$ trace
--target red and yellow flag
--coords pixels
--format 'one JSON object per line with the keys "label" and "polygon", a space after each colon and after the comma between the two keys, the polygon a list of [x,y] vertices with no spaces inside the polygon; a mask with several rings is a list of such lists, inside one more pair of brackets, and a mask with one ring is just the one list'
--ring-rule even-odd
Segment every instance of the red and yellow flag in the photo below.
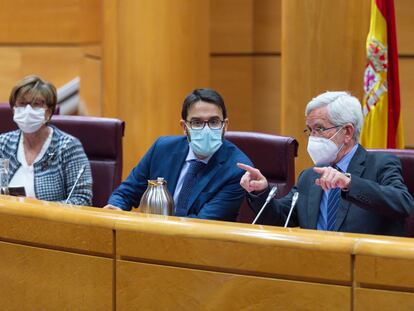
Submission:
{"label": "red and yellow flag", "polygon": [[364,81],[364,89],[363,110],[365,119],[361,135],[361,144],[367,148],[404,148],[404,142],[402,120],[400,108],[400,99],[398,65],[398,58],[395,21],[394,4],[394,0],[371,0],[371,13],[370,30],[367,39],[366,45],[368,62],[365,70]]}

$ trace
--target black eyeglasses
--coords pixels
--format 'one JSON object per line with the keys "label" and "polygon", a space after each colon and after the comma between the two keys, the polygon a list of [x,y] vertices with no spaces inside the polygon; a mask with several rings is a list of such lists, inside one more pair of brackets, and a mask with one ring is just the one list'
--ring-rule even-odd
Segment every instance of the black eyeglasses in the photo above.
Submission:
{"label": "black eyeglasses", "polygon": [[209,128],[213,130],[217,130],[222,129],[223,126],[225,121],[217,118],[215,118],[207,121],[203,121],[198,119],[190,120],[191,121],[186,121],[187,124],[189,124],[189,127],[194,130],[201,130],[206,126],[204,125],[208,124]]}
{"label": "black eyeglasses", "polygon": [[328,130],[336,128],[341,127],[341,125],[336,125],[338,126],[334,126],[327,128],[321,127],[317,127],[313,129],[308,128],[303,131],[305,135],[310,136],[313,134],[317,136],[322,136],[323,132],[327,131]]}

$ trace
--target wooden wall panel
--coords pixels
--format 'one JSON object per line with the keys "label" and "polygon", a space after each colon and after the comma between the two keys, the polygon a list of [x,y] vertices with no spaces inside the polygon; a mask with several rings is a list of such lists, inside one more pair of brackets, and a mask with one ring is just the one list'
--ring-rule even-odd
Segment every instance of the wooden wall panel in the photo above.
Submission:
{"label": "wooden wall panel", "polygon": [[126,0],[118,2],[119,16],[119,30],[117,38],[117,81],[112,80],[117,86],[117,117],[126,121],[126,129],[124,143],[124,173],[127,174],[147,150],[157,137],[161,135],[181,134],[182,130],[179,126],[182,102],[187,94],[196,88],[207,86],[209,82],[209,43],[208,39],[209,21],[209,2],[205,0],[201,1],[138,0]]}
{"label": "wooden wall panel", "polygon": [[119,28],[118,30],[118,0],[103,0],[103,10],[102,25],[103,29],[102,40],[102,72],[103,70],[102,79],[102,115],[106,117],[110,117],[114,118],[118,117],[118,102],[118,54],[117,56],[118,45],[117,41]]}
{"label": "wooden wall panel", "polygon": [[37,74],[48,81],[52,83],[57,87],[61,86],[79,75],[82,56],[81,48],[76,47],[0,47],[0,102],[8,101],[9,94],[13,86],[21,79],[25,76],[31,74]]}
{"label": "wooden wall panel", "polygon": [[211,0],[211,7],[211,61],[210,66],[212,87],[223,93],[229,110],[231,130],[258,131],[275,133],[279,131],[280,89],[280,32],[281,0],[241,1],[219,1]]}
{"label": "wooden wall panel", "polygon": [[414,304],[414,293],[380,290],[360,288],[356,288],[354,296],[355,298],[354,307],[353,311],[370,311],[387,310],[391,311],[395,310],[402,311],[409,311],[413,310]]}
{"label": "wooden wall panel", "polygon": [[0,242],[0,293],[0,305],[3,310],[100,310],[112,310],[112,300],[112,259],[82,255]]}
{"label": "wooden wall panel", "polygon": [[223,97],[228,111],[229,122],[229,130],[250,131],[253,127],[252,109],[253,95],[253,61],[252,57],[231,57],[226,56],[222,57],[211,57],[211,84],[212,88],[218,91]]}
{"label": "wooden wall panel", "polygon": [[253,36],[253,44],[254,52],[276,53],[280,53],[281,49],[281,0],[256,0],[254,3],[254,13]]}
{"label": "wooden wall panel", "polygon": [[81,100],[79,112],[84,115],[95,116],[103,116],[102,110],[101,95],[102,91],[101,80],[101,76],[102,72],[101,67],[102,63],[101,59],[84,54],[84,57],[82,58],[80,72],[80,98]]}
{"label": "wooden wall panel", "polygon": [[400,85],[401,105],[401,110],[403,118],[403,122],[405,138],[405,145],[410,148],[414,148],[414,87],[413,89],[414,81],[414,58],[400,58],[399,61]]}
{"label": "wooden wall panel", "polygon": [[99,42],[101,31],[101,0],[90,0],[86,1],[72,0],[39,0],[35,1],[15,0],[3,0],[1,5],[0,14],[0,42],[10,44],[35,43],[68,43]]}
{"label": "wooden wall panel", "polygon": [[413,38],[414,22],[414,8],[412,0],[394,0],[395,8],[396,22],[397,34],[397,38],[398,50],[399,54],[410,55],[414,57],[414,42]]}
{"label": "wooden wall panel", "polygon": [[253,15],[254,0],[210,0],[211,14],[210,20],[211,22],[211,30],[210,34],[211,48],[211,53],[251,53],[253,50],[253,23],[254,13]]}
{"label": "wooden wall panel", "polygon": [[350,310],[351,292],[350,287],[273,279],[206,271],[121,261],[117,261],[117,310],[130,310],[134,309],[153,310],[170,310],[172,305],[177,310],[272,310],[278,309],[283,310]]}
{"label": "wooden wall panel", "polygon": [[369,13],[370,5],[369,1],[350,0],[325,1],[321,0],[285,0],[282,5],[282,28],[284,32],[282,36],[281,115],[282,113],[281,134],[296,137],[299,141],[299,155],[296,167],[298,172],[312,164],[305,149],[307,145],[306,139],[302,134],[305,125],[304,108],[311,99],[321,93],[328,90],[348,90],[361,99],[362,93],[362,82],[365,63],[365,48],[366,36],[369,26]]}
{"label": "wooden wall panel", "polygon": [[281,67],[281,59],[277,56],[257,56],[253,58],[253,93],[252,108],[253,128],[254,131],[265,132],[276,134],[280,134],[280,103],[281,99],[280,92],[281,81],[280,77]]}

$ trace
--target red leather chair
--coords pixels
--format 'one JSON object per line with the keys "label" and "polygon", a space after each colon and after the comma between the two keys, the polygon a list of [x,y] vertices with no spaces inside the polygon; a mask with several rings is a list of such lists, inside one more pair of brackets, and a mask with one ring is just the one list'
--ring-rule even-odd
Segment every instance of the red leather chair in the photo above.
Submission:
{"label": "red leather chair", "polygon": [[[414,150],[404,149],[369,149],[370,152],[379,152],[390,153],[394,154],[399,157],[401,162],[402,168],[402,174],[406,185],[410,193],[414,198],[414,176],[413,172],[414,166]],[[407,230],[407,235],[410,237],[414,237],[414,210],[409,217],[406,222]]]}
{"label": "red leather chair", "polygon": [[[298,149],[298,143],[294,138],[254,132],[244,132],[230,131],[225,133],[225,138],[232,142],[242,150],[251,160],[256,168],[258,168],[268,180],[271,186],[277,185],[278,189],[276,197],[282,197],[288,193],[294,184],[295,180],[295,159]],[[245,200],[241,205],[237,222],[251,223],[255,216]]]}
{"label": "red leather chair", "polygon": [[9,104],[7,103],[0,103],[0,133],[8,132],[9,131],[15,130],[17,129],[17,125],[15,123],[14,124],[12,111]]}
{"label": "red leather chair", "polygon": [[[93,180],[93,197],[92,202],[93,206],[101,207],[106,205],[109,197],[115,188],[121,183],[122,175],[122,138],[124,134],[125,123],[117,119],[94,117],[58,115],[54,115],[51,120],[51,124],[71,135],[79,139],[83,146],[88,157],[91,167]],[[0,133],[18,129],[13,121],[11,111],[8,105],[0,104]]]}

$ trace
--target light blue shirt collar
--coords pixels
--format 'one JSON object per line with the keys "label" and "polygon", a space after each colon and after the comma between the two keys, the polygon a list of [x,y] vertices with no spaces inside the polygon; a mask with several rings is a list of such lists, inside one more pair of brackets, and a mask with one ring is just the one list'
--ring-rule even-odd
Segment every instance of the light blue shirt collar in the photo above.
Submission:
{"label": "light blue shirt collar", "polygon": [[355,144],[351,150],[337,163],[336,162],[336,166],[340,168],[343,172],[347,172],[349,164],[357,150],[359,144]]}

